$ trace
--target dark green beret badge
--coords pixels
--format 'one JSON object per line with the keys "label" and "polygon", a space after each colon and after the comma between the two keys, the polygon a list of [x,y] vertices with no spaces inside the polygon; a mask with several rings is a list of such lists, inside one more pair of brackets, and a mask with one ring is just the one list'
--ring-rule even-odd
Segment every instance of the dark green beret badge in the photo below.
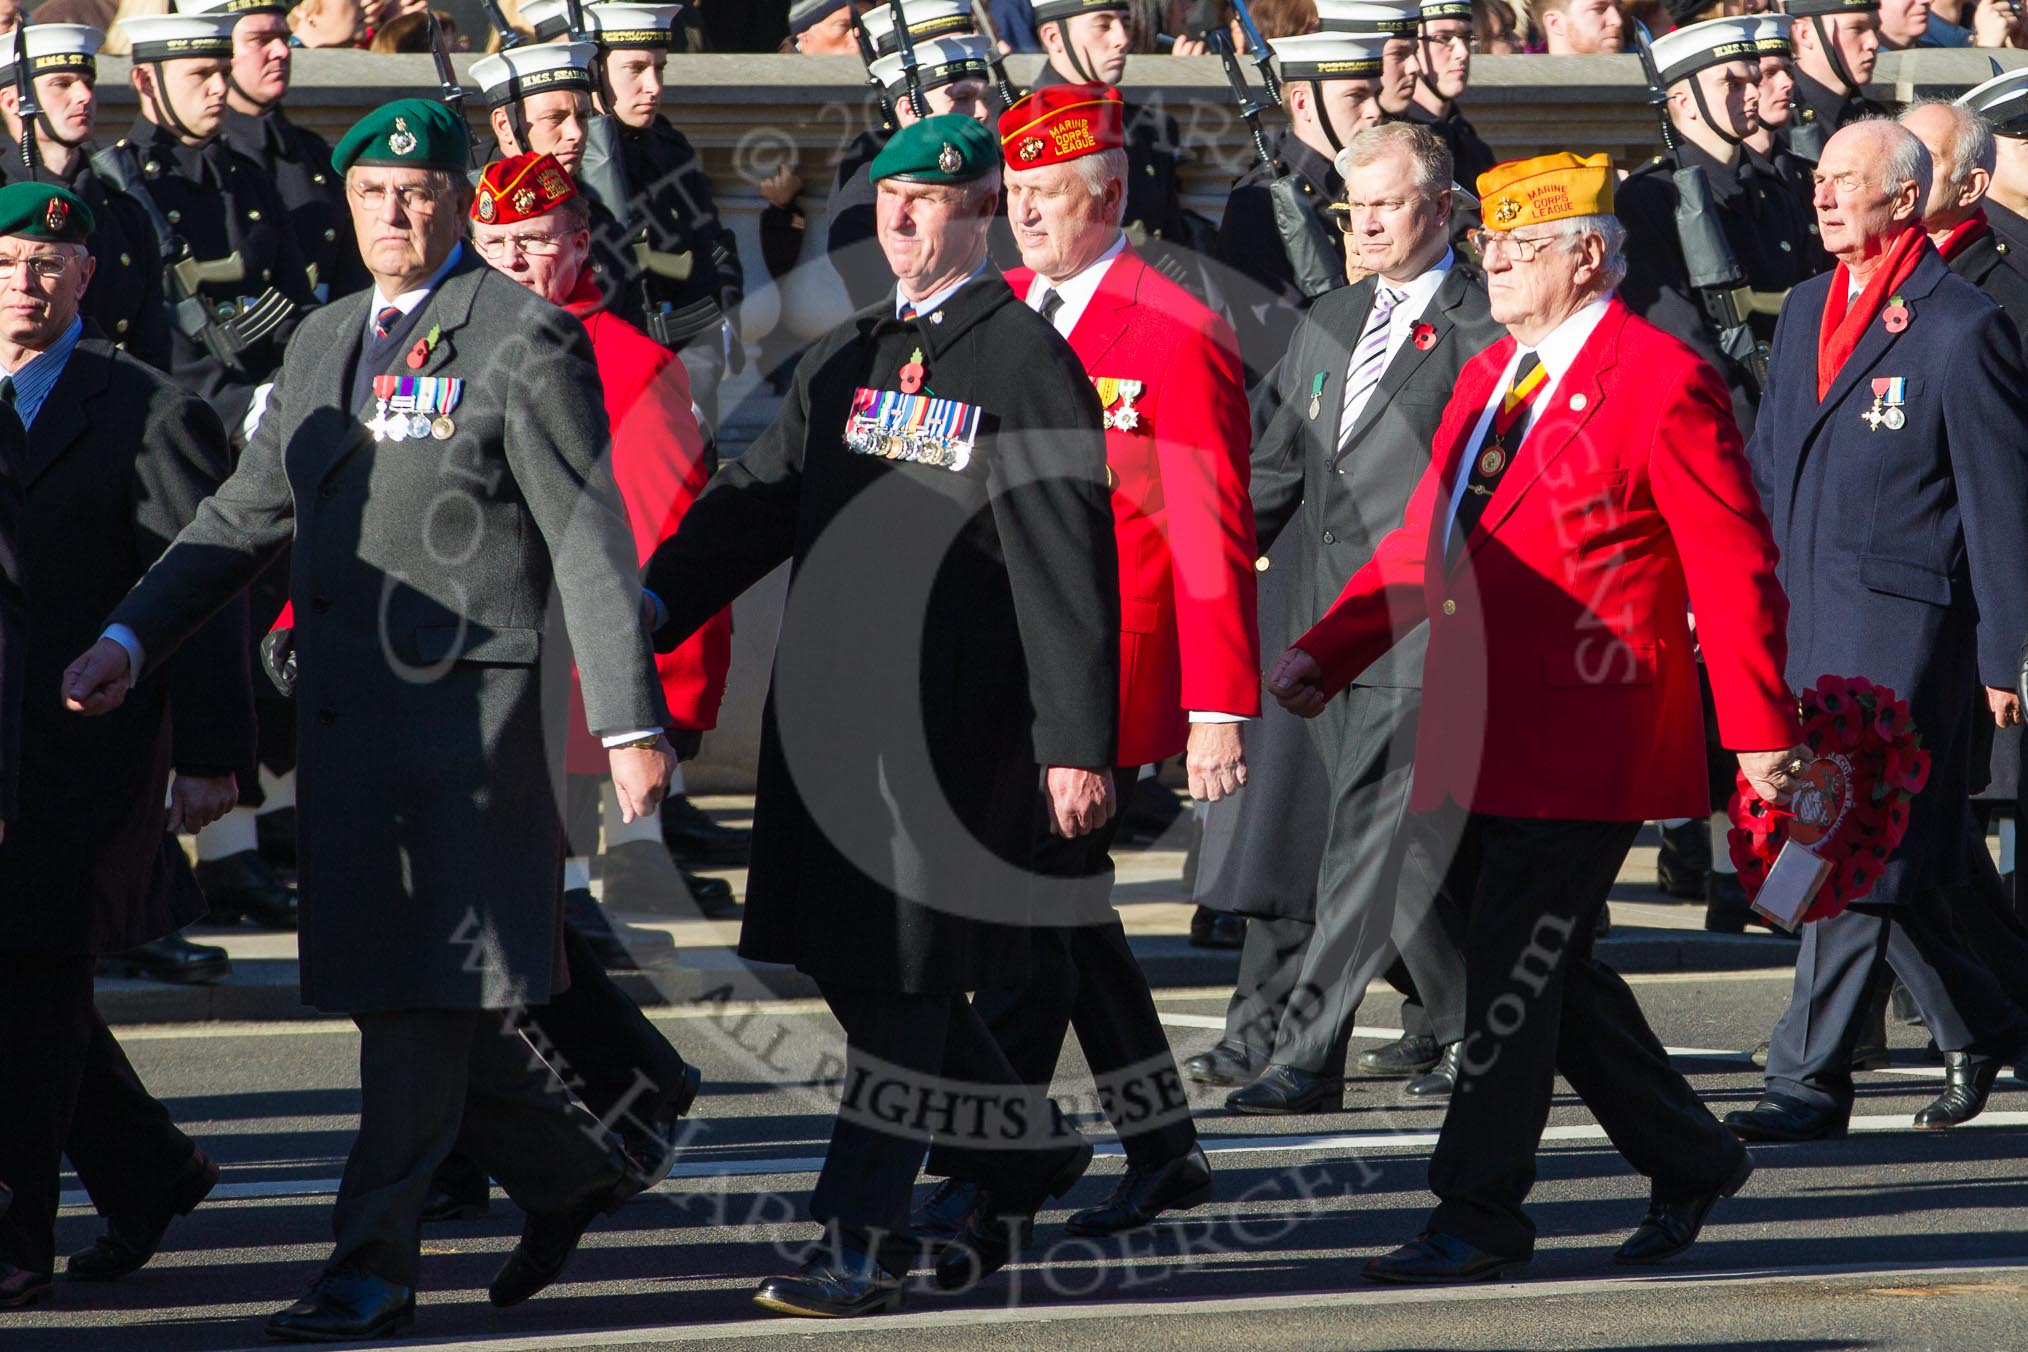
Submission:
{"label": "dark green beret badge", "polygon": [[11,236],[67,243],[84,244],[96,225],[91,210],[83,200],[63,188],[27,181],[19,181],[0,188],[0,236]]}
{"label": "dark green beret badge", "polygon": [[960,184],[981,180],[1001,162],[996,136],[973,118],[946,113],[918,121],[896,132],[873,162],[869,172],[874,183],[889,178],[928,184]]}

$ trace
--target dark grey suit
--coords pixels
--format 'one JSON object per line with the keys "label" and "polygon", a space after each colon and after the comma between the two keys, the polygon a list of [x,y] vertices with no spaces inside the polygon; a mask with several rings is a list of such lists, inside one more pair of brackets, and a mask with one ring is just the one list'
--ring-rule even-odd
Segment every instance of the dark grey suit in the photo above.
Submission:
{"label": "dark grey suit", "polygon": [[[609,441],[598,379],[583,326],[467,254],[425,301],[411,328],[428,353],[412,370],[403,344],[366,348],[367,291],[310,315],[290,344],[261,424],[232,476],[112,617],[140,636],[150,671],[292,540],[290,587],[298,663],[301,955],[304,1000],[353,1015],[361,1028],[362,1121],[337,1202],[338,1255],[403,1285],[415,1282],[421,1204],[433,1167],[458,1140],[531,1212],[552,1211],[616,1178],[585,1113],[530,1081],[525,1048],[484,1011],[547,1002],[561,972],[562,825],[557,780],[573,650],[594,732],[657,728],[668,722],[642,622],[631,535],[610,482],[599,475]],[[348,394],[358,372],[463,378],[451,438],[374,442]]]}
{"label": "dark grey suit", "polygon": [[[1318,718],[1306,723],[1275,709],[1267,712],[1237,832],[1254,854],[1279,847],[1298,859],[1321,858],[1311,882],[1315,930],[1291,963],[1287,1011],[1276,1020],[1269,1059],[1318,1073],[1338,1075],[1353,1013],[1371,979],[1401,954],[1441,1042],[1461,1036],[1463,972],[1454,937],[1446,934],[1433,900],[1443,864],[1440,842],[1411,848],[1412,886],[1399,888],[1425,640],[1420,629],[1373,665]],[[1376,278],[1327,294],[1314,304],[1277,374],[1278,408],[1253,453],[1251,495],[1263,549],[1292,534],[1275,553],[1287,569],[1284,647],[1325,612],[1386,533],[1400,523],[1410,493],[1427,468],[1431,439],[1463,364],[1498,337],[1479,278],[1461,264],[1453,267],[1414,324],[1423,337],[1402,343],[1352,426],[1341,426],[1347,376],[1377,288]],[[1291,840],[1277,828],[1305,818],[1274,771],[1277,751],[1321,768],[1322,836],[1321,844]]]}

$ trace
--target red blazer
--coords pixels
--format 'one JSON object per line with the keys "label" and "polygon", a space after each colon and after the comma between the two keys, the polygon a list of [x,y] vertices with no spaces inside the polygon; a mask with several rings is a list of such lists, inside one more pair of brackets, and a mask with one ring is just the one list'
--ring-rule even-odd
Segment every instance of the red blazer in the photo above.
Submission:
{"label": "red blazer", "polygon": [[[1248,495],[1250,424],[1242,371],[1231,327],[1180,287],[1150,269],[1130,246],[1115,258],[1070,336],[1070,344],[1105,399],[1118,380],[1141,382],[1138,395],[1114,394],[1107,411],[1115,416],[1129,403],[1138,415],[1134,428],[1109,427],[1106,434],[1121,585],[1121,676],[1118,761],[1123,767],[1149,764],[1180,753],[1187,742],[1189,710],[1256,716],[1261,708],[1252,511]],[[1018,297],[1027,297],[1034,273],[1016,268],[1005,275]]]}
{"label": "red blazer", "polygon": [[[582,320],[590,336],[611,429],[613,472],[633,530],[638,559],[643,564],[659,543],[671,535],[706,483],[702,438],[692,411],[688,374],[676,356],[621,319],[605,311],[587,271],[567,307]],[[730,660],[731,614],[723,611],[674,651],[657,655],[656,663],[674,727],[710,730],[716,723]],[[575,774],[605,774],[609,767],[601,742],[587,728],[577,676],[573,670],[567,767]]]}
{"label": "red blazer", "polygon": [[1412,807],[1428,811],[1448,797],[1476,812],[1523,817],[1622,821],[1700,815],[1709,810],[1699,690],[1688,614],[1693,611],[1726,747],[1757,751],[1793,745],[1798,736],[1796,699],[1784,680],[1788,602],[1775,576],[1777,552],[1754,489],[1725,387],[1703,360],[1614,300],[1528,432],[1453,568],[1445,560],[1449,503],[1475,428],[1517,346],[1507,337],[1466,365],[1435,436],[1431,468],[1410,500],[1406,517],[1297,646],[1319,661],[1330,690],[1341,688],[1424,617],[1431,623]]}

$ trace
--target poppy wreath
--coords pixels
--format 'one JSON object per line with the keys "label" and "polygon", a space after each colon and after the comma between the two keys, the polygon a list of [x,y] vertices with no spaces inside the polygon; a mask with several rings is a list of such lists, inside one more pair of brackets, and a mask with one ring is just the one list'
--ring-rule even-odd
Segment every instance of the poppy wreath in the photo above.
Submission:
{"label": "poppy wreath", "polygon": [[1890,690],[1858,677],[1842,678],[1826,675],[1801,696],[1802,740],[1816,753],[1788,807],[1762,801],[1741,771],[1729,807],[1728,849],[1748,898],[1757,895],[1782,847],[1792,839],[1828,861],[1832,870],[1799,920],[1804,923],[1833,917],[1868,894],[1908,829],[1911,799],[1927,784],[1931,760],[1910,717],[1908,706]]}

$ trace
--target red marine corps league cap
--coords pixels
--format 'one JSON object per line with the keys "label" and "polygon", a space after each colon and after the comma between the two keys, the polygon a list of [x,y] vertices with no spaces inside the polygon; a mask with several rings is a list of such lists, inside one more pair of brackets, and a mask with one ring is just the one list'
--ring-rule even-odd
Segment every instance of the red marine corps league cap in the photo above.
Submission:
{"label": "red marine corps league cap", "polygon": [[1021,99],[1000,116],[998,127],[1005,162],[1010,169],[1033,169],[1125,146],[1124,104],[1119,91],[1102,83],[1042,86]]}
{"label": "red marine corps league cap", "polygon": [[510,224],[540,216],[579,194],[571,177],[549,153],[525,153],[487,165],[477,186],[470,218],[486,224]]}

